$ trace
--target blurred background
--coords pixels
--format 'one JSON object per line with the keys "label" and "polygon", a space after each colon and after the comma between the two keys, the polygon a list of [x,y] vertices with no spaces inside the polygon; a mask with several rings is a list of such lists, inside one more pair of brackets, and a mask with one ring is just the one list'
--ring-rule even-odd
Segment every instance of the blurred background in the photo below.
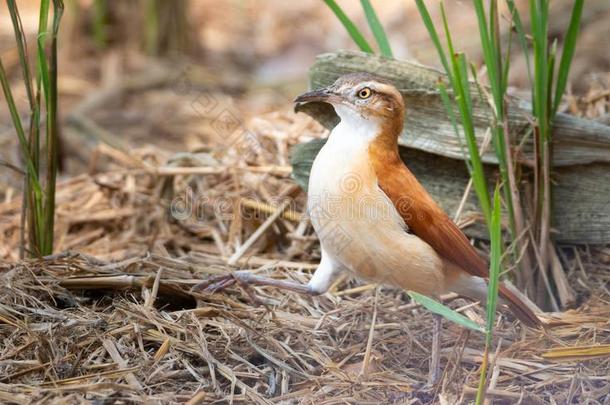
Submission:
{"label": "blurred background", "polygon": [[[339,49],[356,49],[343,26],[321,0],[303,0],[296,2],[277,0],[209,0],[164,2],[157,0],[67,0],[60,35],[59,89],[61,114],[66,115],[91,93],[116,86],[127,77],[155,78],[153,71],[165,70],[176,79],[186,72],[193,86],[217,93],[222,102],[232,102],[242,119],[278,109],[290,109],[292,98],[306,87],[308,69],[318,54]],[[189,111],[177,111],[171,107],[178,105],[175,98],[185,94],[145,92],[141,97],[96,107],[95,118],[105,128],[129,142],[159,142],[168,148],[183,149],[185,141],[208,141],[203,121],[200,126],[183,131],[192,118]],[[607,86],[610,63],[610,41],[599,40],[610,37],[610,2],[603,0],[589,0],[584,10],[581,33],[571,74],[570,94],[583,95],[593,86]],[[396,57],[437,67],[437,56],[413,2],[401,0],[376,0],[373,4],[388,34]],[[457,44],[473,61],[479,59],[481,53],[474,11],[469,1],[447,1],[447,10]],[[0,6],[0,55],[6,68],[19,83],[20,76],[18,56],[9,15],[4,1]],[[551,4],[551,36],[561,35],[567,25],[571,2],[564,1]],[[39,1],[19,0],[18,4],[25,30],[32,37],[36,36]],[[522,90],[528,85],[525,67],[520,52],[515,52],[511,82],[514,87]],[[4,101],[0,106],[0,133],[3,152],[16,140],[8,135],[11,125]],[[351,18],[367,33],[365,20],[358,0],[339,2]],[[25,102],[25,90],[16,84],[17,101]],[[439,21],[438,7],[431,0],[429,6],[435,20]],[[526,8],[526,2],[516,2]]]}
{"label": "blurred background", "polygon": [[[42,223],[56,255],[45,261],[18,261],[26,241],[22,237],[24,205],[24,182],[24,160],[5,98],[0,96],[0,272],[8,277],[0,285],[0,339],[5,342],[0,357],[0,399],[26,403],[53,395],[71,395],[76,403],[95,398],[90,390],[99,389],[98,398],[134,402],[199,400],[252,403],[252,397],[233,395],[238,380],[259,398],[286,394],[288,401],[311,393],[311,402],[403,403],[424,378],[433,327],[428,313],[412,306],[404,292],[359,285],[348,279],[334,284],[339,293],[310,300],[278,290],[260,291],[263,301],[253,300],[234,286],[233,297],[213,293],[203,301],[195,301],[189,290],[193,283],[239,266],[306,284],[321,258],[316,236],[304,215],[306,196],[293,180],[290,156],[295,145],[326,136],[328,132],[308,115],[293,113],[293,98],[308,88],[308,71],[319,54],[357,47],[324,0],[65,0],[58,45],[59,176],[54,208]],[[508,317],[495,353],[505,352],[492,380],[507,401],[576,403],[580,397],[608,403],[610,248],[603,244],[559,247],[551,265],[562,308],[581,306],[563,314],[557,340],[543,339],[537,334],[522,340]],[[562,112],[610,124],[610,0],[586,0]],[[439,67],[438,56],[413,0],[372,0],[396,58]],[[604,161],[561,168],[575,183],[558,178],[572,199],[561,197],[561,205],[585,207],[572,215],[575,230],[584,230],[583,224],[604,224],[609,215],[594,210],[608,206],[604,191],[609,165]],[[457,391],[444,402],[456,404],[463,391],[477,391],[484,336],[467,333],[453,324],[443,339],[452,345],[442,390]],[[29,102],[7,1],[0,2],[0,54],[24,127],[30,122]],[[472,1],[444,0],[456,49],[464,51],[484,78],[478,27]],[[445,173],[460,200],[469,177],[462,161],[424,155],[421,160],[439,171],[421,170],[430,177]],[[36,65],[39,0],[16,0],[26,36],[31,67]],[[509,93],[531,98],[525,61],[513,36]],[[549,36],[562,43],[574,1],[550,1]],[[359,0],[336,0],[370,41],[374,43]],[[556,345],[560,351],[578,345],[577,355],[563,352],[574,363],[554,364],[551,356],[542,360],[540,350]],[[460,227],[484,223],[475,203],[460,210]],[[451,298],[451,305],[483,324],[483,307]],[[129,377],[147,383],[145,391],[106,383]],[[438,0],[425,0],[437,28],[442,31]],[[102,370],[105,374],[98,389],[80,383]],[[529,292],[544,300],[545,279]],[[40,173],[44,174],[50,153],[42,147]],[[514,0],[524,16],[529,16],[527,0]],[[356,385],[369,372],[380,379]],[[127,362],[141,366],[113,374]],[[215,368],[221,378],[205,384]],[[489,253],[487,241],[477,241],[477,247]],[[589,194],[564,186],[577,183]],[[103,284],[115,276],[126,283]],[[370,364],[359,358],[362,353],[371,353]],[[398,314],[414,310],[415,317],[404,318]],[[119,341],[124,359],[109,338]],[[159,288],[149,286],[155,273]],[[271,317],[267,305],[278,307]],[[583,361],[604,355],[602,361]],[[287,362],[278,368],[274,358]],[[103,346],[112,358],[99,353]]]}
{"label": "blurred background", "polygon": [[[89,164],[92,145],[100,141],[116,146],[140,146],[154,144],[164,150],[175,152],[208,147],[218,141],[218,133],[212,125],[217,116],[205,113],[210,107],[228,106],[231,120],[246,122],[253,117],[275,111],[290,113],[294,96],[306,88],[308,69],[318,54],[343,49],[357,49],[342,25],[321,0],[290,2],[279,0],[209,0],[164,2],[159,0],[66,0],[59,41],[59,85],[60,113],[66,125],[62,125],[62,176],[83,173]],[[597,96],[608,88],[610,59],[610,31],[610,1],[591,0],[586,3],[568,91],[573,96],[567,106],[575,114],[604,119],[605,106],[582,109],[577,105],[594,90]],[[413,2],[401,0],[376,0],[373,4],[388,34],[396,57],[438,67],[437,56]],[[464,50],[472,61],[480,60],[481,53],[474,11],[469,1],[448,1],[446,6],[458,48]],[[0,56],[11,77],[17,102],[25,107],[27,103],[9,14],[4,1],[0,6]],[[0,105],[0,160],[14,164],[18,163],[19,150],[5,102]],[[19,0],[18,4],[30,49],[35,43],[39,1]],[[529,92],[524,60],[516,45],[511,70],[512,91],[529,98]],[[561,37],[568,22],[571,1],[552,3],[549,35]],[[369,34],[360,3],[355,0],[338,2],[363,31]],[[20,183],[11,171],[0,170],[0,198],[10,189],[19,190]],[[441,21],[435,0],[428,5],[435,21]],[[526,2],[518,1],[519,7],[527,7]],[[129,92],[117,91],[128,86]]]}

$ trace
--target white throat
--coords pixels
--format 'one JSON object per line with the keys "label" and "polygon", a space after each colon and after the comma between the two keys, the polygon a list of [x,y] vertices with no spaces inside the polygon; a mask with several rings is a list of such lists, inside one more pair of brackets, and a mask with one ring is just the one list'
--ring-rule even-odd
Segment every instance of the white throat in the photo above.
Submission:
{"label": "white throat", "polygon": [[[377,135],[380,127],[378,122],[367,119],[349,107],[339,105],[334,107],[341,120],[331,132],[326,143],[315,158],[310,174],[308,199],[326,199],[329,194],[333,195],[341,191],[342,183],[350,179],[363,176],[370,166],[368,162],[369,156],[369,147]],[[315,202],[310,201],[309,206],[315,205]]]}
{"label": "white throat", "polygon": [[340,119],[339,123],[332,131],[329,137],[329,142],[338,143],[345,146],[345,150],[349,150],[356,146],[368,146],[375,138],[378,135],[380,128],[379,122],[367,118],[351,108],[340,104],[333,107]]}

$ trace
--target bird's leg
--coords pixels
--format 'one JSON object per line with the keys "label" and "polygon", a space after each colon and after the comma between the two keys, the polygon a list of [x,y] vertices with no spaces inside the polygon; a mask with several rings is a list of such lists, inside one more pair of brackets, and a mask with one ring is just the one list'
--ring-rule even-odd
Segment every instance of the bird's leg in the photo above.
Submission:
{"label": "bird's leg", "polygon": [[247,286],[270,286],[307,295],[317,295],[325,293],[336,279],[339,274],[340,267],[334,262],[326,252],[322,248],[322,255],[320,263],[309,283],[306,285],[290,281],[280,280],[258,276],[249,271],[236,271],[224,276],[216,277],[199,283],[192,287],[192,291],[197,291],[216,292],[237,283]]}
{"label": "bird's leg", "polygon": [[429,370],[428,385],[434,385],[438,382],[440,375],[440,364],[441,336],[442,316],[437,314],[432,314],[433,320],[432,352],[430,361]]}
{"label": "bird's leg", "polygon": [[251,286],[272,286],[281,289],[292,291],[303,294],[315,295],[315,293],[309,286],[294,282],[258,276],[249,271],[235,271],[225,276],[220,276],[199,283],[192,287],[192,291],[204,291],[213,293],[226,288],[236,283]]}

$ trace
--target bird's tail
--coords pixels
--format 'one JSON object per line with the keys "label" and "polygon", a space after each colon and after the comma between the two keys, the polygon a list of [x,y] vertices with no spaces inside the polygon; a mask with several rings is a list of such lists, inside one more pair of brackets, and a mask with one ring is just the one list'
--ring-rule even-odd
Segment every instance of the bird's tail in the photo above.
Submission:
{"label": "bird's tail", "polygon": [[[500,282],[498,291],[500,300],[499,303],[508,306],[511,311],[521,322],[530,327],[545,327],[545,325],[535,312],[542,312],[532,302],[509,283],[505,282]],[[459,294],[479,301],[484,305],[487,300],[487,296],[488,288],[486,279],[468,274],[461,269],[451,274],[459,275],[451,279],[447,289]]]}
{"label": "bird's tail", "polygon": [[510,284],[504,283],[499,284],[499,294],[503,301],[511,310],[516,317],[527,326],[541,328],[545,327],[545,325],[539,317],[534,312],[535,305],[531,302]]}

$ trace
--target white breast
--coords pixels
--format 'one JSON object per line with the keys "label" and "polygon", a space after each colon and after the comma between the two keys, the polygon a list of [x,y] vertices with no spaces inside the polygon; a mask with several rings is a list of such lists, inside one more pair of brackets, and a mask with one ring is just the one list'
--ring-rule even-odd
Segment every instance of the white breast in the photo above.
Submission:
{"label": "white breast", "polygon": [[368,147],[377,132],[373,125],[354,125],[350,120],[343,120],[331,133],[327,142],[320,151],[313,164],[309,180],[308,201],[308,210],[312,223],[324,249],[335,259],[350,269],[356,268],[353,257],[360,256],[363,251],[362,240],[369,240],[368,244],[371,249],[384,241],[386,235],[395,233],[404,234],[404,222],[387,196],[379,188],[377,178],[369,160]]}
{"label": "white breast", "polygon": [[[346,189],[350,191],[356,180],[362,184],[365,176],[373,177],[372,168],[368,167],[368,150],[370,143],[378,132],[377,124],[365,119],[352,110],[346,107],[336,106],[335,108],[342,118],[339,124],[332,130],[326,143],[314,161],[310,175],[308,203],[316,203],[312,199],[329,197],[329,194],[335,194]],[[370,186],[376,183],[376,179],[369,178]]]}
{"label": "white breast", "polygon": [[348,111],[340,111],[342,120],[331,133],[327,142],[314,161],[309,179],[308,210],[312,223],[324,251],[334,263],[362,278],[434,295],[443,292],[442,263],[432,248],[416,236],[407,233],[405,223],[388,197],[379,187],[376,175],[369,159],[368,147],[378,132],[374,124]]}

